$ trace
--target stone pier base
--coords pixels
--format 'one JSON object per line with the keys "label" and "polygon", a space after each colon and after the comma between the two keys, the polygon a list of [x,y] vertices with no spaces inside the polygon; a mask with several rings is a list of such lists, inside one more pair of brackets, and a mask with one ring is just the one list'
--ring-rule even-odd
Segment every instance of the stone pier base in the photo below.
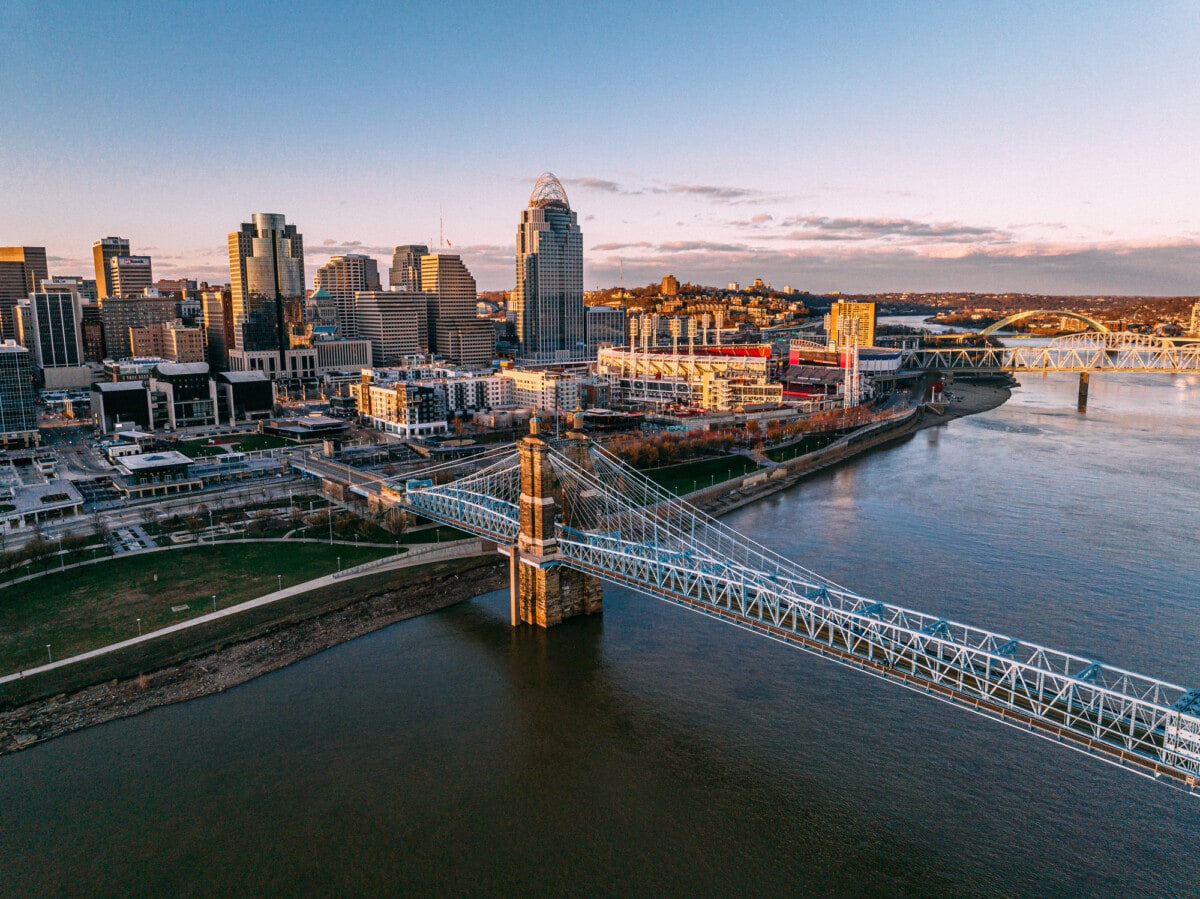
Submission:
{"label": "stone pier base", "polygon": [[602,581],[594,576],[559,565],[540,568],[521,563],[519,570],[519,615],[521,621],[543,627],[551,627],[574,617],[602,611]]}

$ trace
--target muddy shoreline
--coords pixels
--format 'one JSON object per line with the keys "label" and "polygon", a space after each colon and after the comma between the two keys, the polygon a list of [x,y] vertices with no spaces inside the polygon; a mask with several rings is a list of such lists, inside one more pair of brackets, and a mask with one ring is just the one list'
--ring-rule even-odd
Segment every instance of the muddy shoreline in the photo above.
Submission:
{"label": "muddy shoreline", "polygon": [[[115,680],[28,703],[0,713],[0,756],[96,724],[138,714],[160,706],[218,693],[345,642],[400,621],[435,611],[508,585],[507,561],[498,555],[474,570],[471,577],[460,580],[450,572],[432,579],[383,590],[378,589],[340,609],[292,623],[282,623],[268,632],[136,677]],[[925,410],[915,423],[854,450],[742,495],[735,503],[699,502],[711,514],[720,515],[784,490],[813,473],[879,449],[920,430],[999,407],[1011,396],[1009,387],[994,384],[958,382],[950,390],[957,398],[939,415]]]}
{"label": "muddy shoreline", "polygon": [[280,624],[265,633],[136,677],[105,682],[77,691],[31,702],[0,713],[0,756],[73,731],[141,713],[157,707],[220,692],[396,622],[435,611],[507,585],[507,561],[498,555],[472,570],[471,577],[459,579],[450,570],[438,577],[388,589],[376,589],[345,607],[293,623]]}

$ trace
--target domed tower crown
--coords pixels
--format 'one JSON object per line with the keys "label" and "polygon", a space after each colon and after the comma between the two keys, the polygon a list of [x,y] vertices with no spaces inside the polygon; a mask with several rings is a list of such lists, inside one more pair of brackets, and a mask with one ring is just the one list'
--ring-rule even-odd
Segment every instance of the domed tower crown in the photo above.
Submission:
{"label": "domed tower crown", "polygon": [[530,196],[529,206],[539,208],[554,205],[569,209],[569,203],[564,187],[553,173],[546,172],[539,177]]}

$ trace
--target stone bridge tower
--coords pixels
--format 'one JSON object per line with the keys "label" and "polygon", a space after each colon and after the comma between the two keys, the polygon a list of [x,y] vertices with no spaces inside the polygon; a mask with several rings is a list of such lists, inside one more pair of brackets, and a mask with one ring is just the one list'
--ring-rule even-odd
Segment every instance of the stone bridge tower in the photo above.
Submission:
{"label": "stone bridge tower", "polygon": [[[517,542],[510,550],[510,589],[512,625],[522,622],[550,628],[574,616],[599,612],[602,608],[602,585],[597,577],[563,566],[556,537],[555,522],[561,511],[560,489],[549,458],[551,446],[538,435],[538,423],[536,410],[530,424],[530,434],[518,441],[520,460],[520,532]],[[576,429],[567,435],[580,443],[581,452],[571,452],[573,462],[586,457],[586,436]]]}

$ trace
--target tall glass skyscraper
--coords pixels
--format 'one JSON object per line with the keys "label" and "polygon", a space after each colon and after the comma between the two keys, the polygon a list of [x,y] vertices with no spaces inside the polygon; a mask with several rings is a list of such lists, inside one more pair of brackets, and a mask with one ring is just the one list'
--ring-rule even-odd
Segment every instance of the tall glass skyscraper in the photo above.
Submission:
{"label": "tall glass skyscraper", "polygon": [[281,371],[285,370],[284,355],[290,344],[287,311],[297,305],[284,302],[298,299],[302,308],[305,294],[303,240],[295,225],[286,224],[284,214],[254,213],[251,222],[242,224],[240,230],[228,234],[231,287],[231,309],[234,341],[238,350],[279,350]]}
{"label": "tall glass skyscraper", "polygon": [[515,323],[519,360],[541,363],[579,360],[587,357],[586,320],[583,293],[583,260],[582,235],[562,184],[553,174],[544,173],[536,182],[527,207],[523,212],[516,239],[516,286],[510,302],[510,317]]}

